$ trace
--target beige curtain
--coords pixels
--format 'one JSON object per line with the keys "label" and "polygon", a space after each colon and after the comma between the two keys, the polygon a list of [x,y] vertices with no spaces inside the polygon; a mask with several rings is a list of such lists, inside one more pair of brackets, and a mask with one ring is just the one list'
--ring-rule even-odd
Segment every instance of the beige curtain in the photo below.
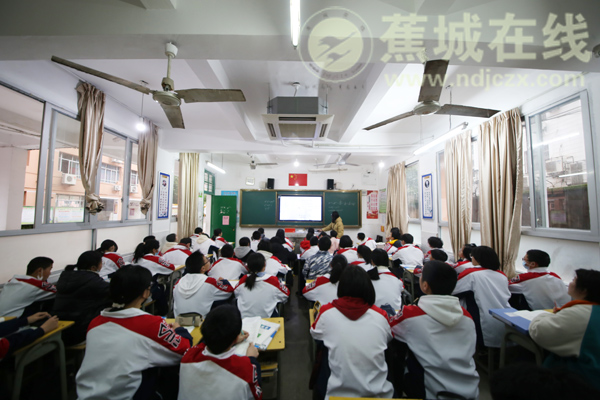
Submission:
{"label": "beige curtain", "polygon": [[79,95],[78,104],[79,117],[81,122],[80,127],[79,154],[81,180],[85,190],[86,196],[86,207],[92,215],[103,210],[104,206],[100,201],[99,195],[95,193],[97,173],[97,169],[101,162],[101,153],[103,138],[103,129],[105,102],[105,94],[93,86],[82,81],[76,89]]}
{"label": "beige curtain", "polygon": [[479,126],[480,152],[480,177],[481,193],[480,197],[481,211],[481,238],[482,244],[494,248],[498,254],[504,272],[510,277],[515,275],[515,262],[519,248],[523,181],[523,160],[522,135],[520,113],[518,109],[514,109],[499,115]]}
{"label": "beige curtain", "polygon": [[404,162],[394,165],[389,168],[387,190],[387,209],[386,230],[386,234],[389,238],[391,228],[398,227],[402,233],[407,233],[409,220],[406,181],[405,163]]}
{"label": "beige curtain", "polygon": [[197,153],[180,153],[179,170],[179,195],[177,232],[179,238],[183,238],[191,236],[198,225],[198,206],[200,155]]}
{"label": "beige curtain", "polygon": [[149,123],[149,129],[145,132],[140,134],[139,138],[138,159],[138,171],[140,184],[143,198],[140,203],[141,213],[146,214],[150,210],[155,183],[157,151],[158,143],[158,127],[152,123]]}
{"label": "beige curtain", "polygon": [[469,130],[457,136],[446,142],[444,152],[446,183],[446,193],[448,216],[449,232],[455,259],[458,259],[458,255],[462,246],[470,242],[472,218],[472,168],[473,170],[471,155],[471,131]]}

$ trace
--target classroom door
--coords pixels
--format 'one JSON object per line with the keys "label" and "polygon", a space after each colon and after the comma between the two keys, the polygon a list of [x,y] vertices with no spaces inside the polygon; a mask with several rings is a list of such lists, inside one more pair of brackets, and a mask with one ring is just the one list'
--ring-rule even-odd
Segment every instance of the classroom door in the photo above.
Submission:
{"label": "classroom door", "polygon": [[211,237],[213,231],[218,228],[222,229],[223,237],[230,243],[235,244],[236,238],[235,231],[236,225],[237,209],[236,205],[237,201],[237,196],[212,196],[211,213]]}

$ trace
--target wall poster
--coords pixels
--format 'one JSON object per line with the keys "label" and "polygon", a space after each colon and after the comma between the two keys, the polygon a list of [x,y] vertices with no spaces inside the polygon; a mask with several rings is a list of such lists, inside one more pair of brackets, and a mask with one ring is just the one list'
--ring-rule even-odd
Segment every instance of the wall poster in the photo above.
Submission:
{"label": "wall poster", "polygon": [[433,219],[433,202],[432,185],[433,187],[432,180],[432,174],[422,175],[422,217],[425,219]]}
{"label": "wall poster", "polygon": [[367,190],[367,210],[366,219],[379,219],[379,211],[378,190]]}
{"label": "wall poster", "polygon": [[159,172],[158,193],[158,212],[157,219],[165,219],[169,217],[170,181],[170,175],[163,173]]}

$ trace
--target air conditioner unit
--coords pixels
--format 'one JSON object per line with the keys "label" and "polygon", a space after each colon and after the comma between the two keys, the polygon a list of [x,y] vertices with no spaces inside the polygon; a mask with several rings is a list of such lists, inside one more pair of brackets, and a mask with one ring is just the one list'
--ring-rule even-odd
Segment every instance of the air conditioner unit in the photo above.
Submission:
{"label": "air conditioner unit", "polygon": [[138,191],[138,185],[130,185],[130,193],[137,193]]}
{"label": "air conditioner unit", "polygon": [[114,185],[113,190],[114,191],[119,192],[117,191],[121,191],[121,185]]}
{"label": "air conditioner unit", "polygon": [[63,173],[62,178],[62,184],[67,185],[76,185],[77,181],[77,177],[76,175]]}
{"label": "air conditioner unit", "polygon": [[268,114],[263,114],[262,117],[270,140],[315,140],[327,137],[334,115],[327,115],[327,103],[316,97],[277,97],[269,101],[268,108]]}
{"label": "air conditioner unit", "polygon": [[563,171],[563,169],[562,160],[558,159],[560,160],[550,160],[545,162],[546,172],[546,173],[550,174],[555,173],[559,173]]}

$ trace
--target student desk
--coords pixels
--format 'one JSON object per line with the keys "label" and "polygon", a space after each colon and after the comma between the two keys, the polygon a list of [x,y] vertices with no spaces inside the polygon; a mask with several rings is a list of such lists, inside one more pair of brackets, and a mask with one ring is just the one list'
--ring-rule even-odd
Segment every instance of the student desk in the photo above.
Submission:
{"label": "student desk", "polygon": [[400,265],[403,270],[403,282],[409,281],[410,290],[409,291],[414,300],[415,292],[415,288],[414,290],[416,276],[414,275],[414,271],[416,267],[417,266],[408,266]]}
{"label": "student desk", "polygon": [[544,351],[538,344],[533,341],[529,335],[529,328],[530,322],[528,319],[518,316],[513,316],[508,314],[518,311],[513,308],[507,308],[505,309],[490,309],[489,312],[494,318],[504,323],[505,325],[505,333],[501,344],[499,365],[501,369],[505,365],[506,345],[509,340],[518,344],[531,352],[535,355],[537,365],[541,365],[543,361]]}

